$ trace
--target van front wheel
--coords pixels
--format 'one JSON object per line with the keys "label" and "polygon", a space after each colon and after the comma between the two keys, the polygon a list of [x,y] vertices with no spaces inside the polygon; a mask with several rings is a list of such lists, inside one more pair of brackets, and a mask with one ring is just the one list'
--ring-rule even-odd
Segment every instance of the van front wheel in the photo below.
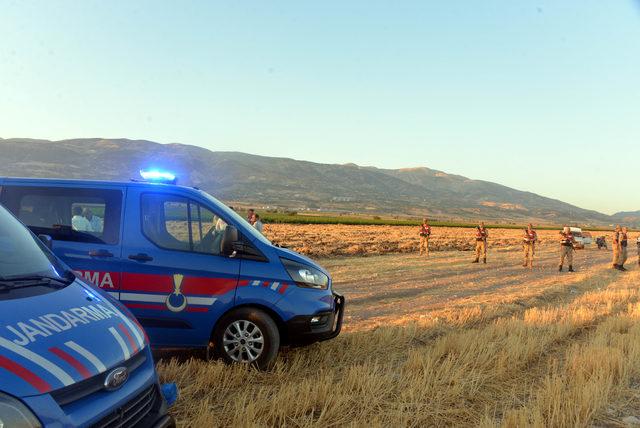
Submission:
{"label": "van front wheel", "polygon": [[240,308],[225,315],[219,322],[213,337],[215,355],[228,363],[237,363],[252,364],[261,369],[269,368],[275,360],[279,349],[280,337],[277,326],[271,317],[261,310],[254,308]]}

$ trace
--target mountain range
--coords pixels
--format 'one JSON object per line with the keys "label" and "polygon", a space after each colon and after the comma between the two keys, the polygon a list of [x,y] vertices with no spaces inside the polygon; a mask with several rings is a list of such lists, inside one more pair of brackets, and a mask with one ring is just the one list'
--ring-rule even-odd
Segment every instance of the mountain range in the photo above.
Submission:
{"label": "mountain range", "polygon": [[564,202],[490,182],[472,179],[427,168],[385,169],[347,164],[323,164],[286,158],[268,157],[236,152],[211,151],[201,147],[181,144],[163,144],[142,140],[88,138],[54,141],[20,138],[0,139],[0,176],[6,176],[122,180],[137,179],[140,168],[165,168],[174,171],[182,184],[196,186],[228,203],[275,207],[292,210],[329,211],[401,216],[427,216],[441,220],[482,220],[523,223],[530,221],[543,224],[575,223],[585,225],[607,225],[622,220],[631,225],[640,225],[640,211],[619,213],[612,216],[578,207]]}

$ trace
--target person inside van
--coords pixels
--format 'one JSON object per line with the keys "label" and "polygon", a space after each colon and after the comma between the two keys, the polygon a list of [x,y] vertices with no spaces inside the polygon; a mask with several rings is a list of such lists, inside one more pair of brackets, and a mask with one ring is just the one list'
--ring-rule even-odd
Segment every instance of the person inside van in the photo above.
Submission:
{"label": "person inside van", "polygon": [[79,206],[75,206],[72,210],[73,217],[71,221],[73,230],[78,231],[85,232],[89,232],[93,231],[91,224],[87,218],[83,216],[83,209]]}
{"label": "person inside van", "polygon": [[225,230],[227,226],[227,224],[222,218],[218,217],[215,223],[215,231],[217,232],[221,232]]}
{"label": "person inside van", "polygon": [[98,233],[102,233],[103,229],[103,219],[98,216],[93,214],[92,210],[89,208],[85,208],[83,212],[83,216],[88,220],[91,226],[91,231]]}

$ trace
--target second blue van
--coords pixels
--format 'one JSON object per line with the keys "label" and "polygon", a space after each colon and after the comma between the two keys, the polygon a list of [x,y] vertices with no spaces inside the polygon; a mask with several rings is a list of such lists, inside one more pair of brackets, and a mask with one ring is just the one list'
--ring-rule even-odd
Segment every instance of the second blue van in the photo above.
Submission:
{"label": "second blue van", "polygon": [[306,344],[333,338],[340,333],[344,309],[344,297],[334,291],[329,273],[309,258],[273,244],[234,211],[207,193],[196,188],[156,182],[115,182],[45,179],[0,178],[0,201],[36,234],[51,235],[53,251],[77,273],[109,293],[130,309],[148,333],[152,345],[156,348],[205,348],[208,354],[232,362],[250,363],[266,368],[274,361],[281,345]]}
{"label": "second blue van", "polygon": [[34,236],[13,216],[0,205],[0,427],[32,428],[53,427],[143,427],[166,428],[175,427],[175,422],[167,413],[167,404],[162,393],[149,345],[143,331],[128,310],[100,290],[78,278],[50,252],[45,243],[51,243],[48,236]]}

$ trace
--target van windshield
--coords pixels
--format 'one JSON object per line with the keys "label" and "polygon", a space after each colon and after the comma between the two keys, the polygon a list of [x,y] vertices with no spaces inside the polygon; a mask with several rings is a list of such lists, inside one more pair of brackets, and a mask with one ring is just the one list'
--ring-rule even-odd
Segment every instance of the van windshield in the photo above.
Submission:
{"label": "van windshield", "polygon": [[223,203],[219,201],[212,196],[205,192],[200,190],[201,195],[214,204],[219,210],[223,211],[224,215],[229,219],[238,224],[246,224],[248,227],[245,228],[251,236],[249,238],[252,240],[257,239],[264,243],[268,245],[272,245],[270,241],[261,233],[256,230],[247,223],[245,219],[236,212]]}
{"label": "van windshield", "polygon": [[8,212],[4,207],[0,206],[0,278],[18,278],[23,277],[42,276],[60,278],[65,269],[53,256],[44,251],[44,245],[29,232],[27,228]]}

